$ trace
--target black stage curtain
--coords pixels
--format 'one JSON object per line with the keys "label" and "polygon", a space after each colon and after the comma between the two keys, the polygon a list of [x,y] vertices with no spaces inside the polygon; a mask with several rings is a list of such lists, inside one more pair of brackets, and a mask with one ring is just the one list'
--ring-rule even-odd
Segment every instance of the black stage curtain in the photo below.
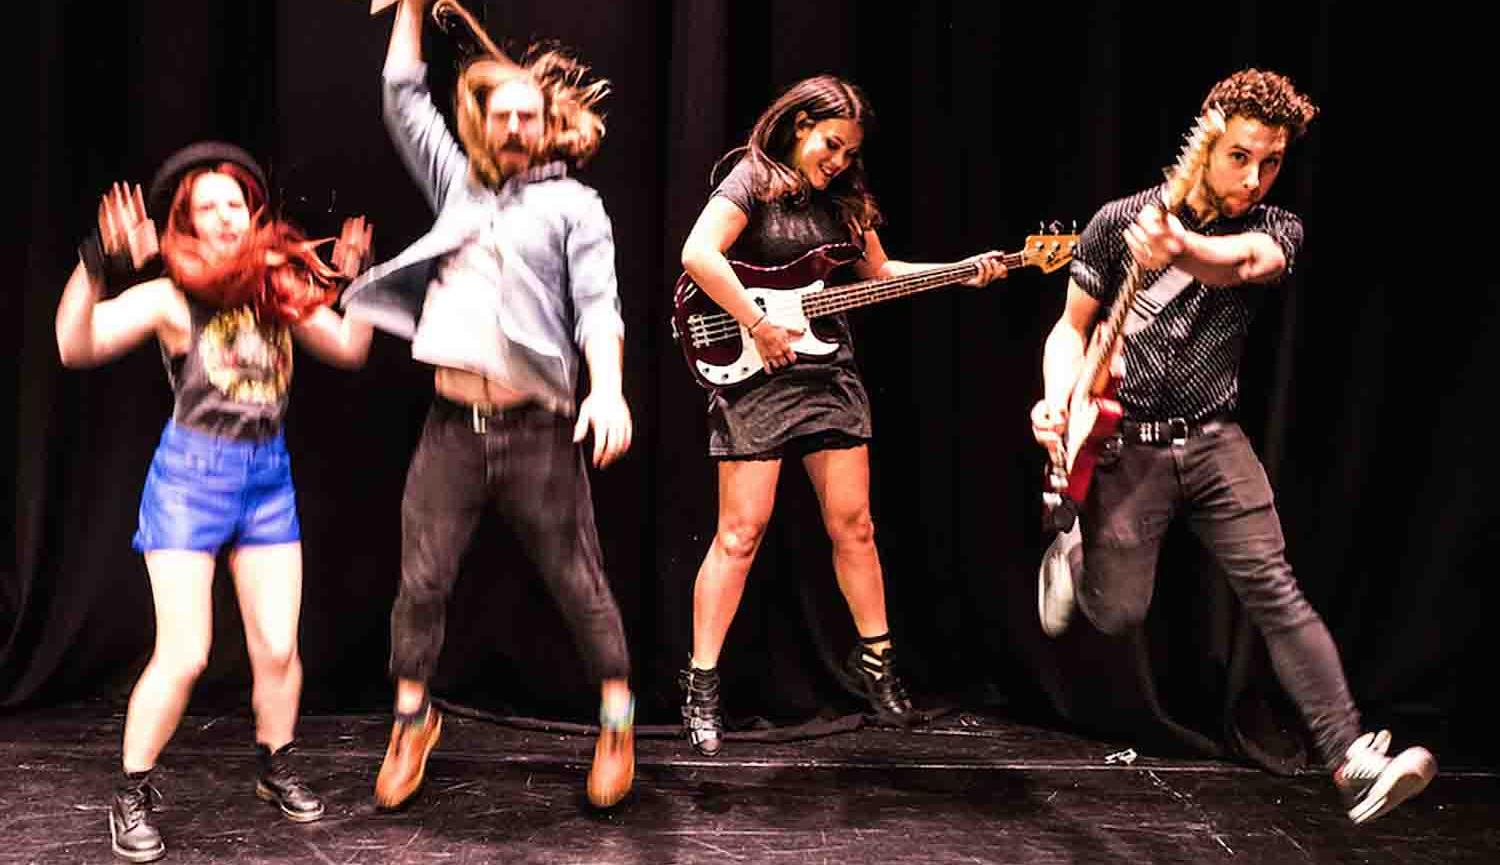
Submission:
{"label": "black stage curtain", "polygon": [[[879,114],[865,148],[893,256],[933,262],[1020,244],[1042,219],[1084,222],[1099,205],[1156,181],[1212,81],[1250,64],[1287,72],[1326,109],[1292,154],[1272,199],[1304,216],[1308,238],[1294,276],[1261,311],[1243,373],[1243,421],[1270,468],[1301,584],[1330,625],[1366,714],[1481,747],[1479,704],[1496,654],[1496,630],[1482,627],[1494,589],[1479,547],[1497,533],[1483,493],[1496,479],[1483,425],[1484,348],[1500,341],[1493,287],[1455,276],[1475,242],[1443,218],[1484,160],[1466,146],[1444,155],[1446,128],[1431,100],[1448,88],[1443,72],[1402,62],[1425,40],[1346,3],[1192,5],[1173,10],[1115,5],[801,2],[469,3],[513,49],[545,36],[572,48],[614,83],[606,144],[584,177],[600,190],[614,221],[627,337],[626,386],[639,431],[632,454],[594,479],[606,563],[628,627],[643,721],[674,721],[674,673],[689,653],[692,579],[715,525],[714,469],[705,456],[704,396],[688,379],[666,324],[679,247],[709,190],[709,170],[779,89],[806,75],[834,71],[865,86]],[[15,422],[4,427],[15,558],[0,584],[0,707],[123,697],[148,655],[154,627],[143,561],[129,549],[140,485],[171,400],[154,346],[93,372],[62,369],[51,332],[56,301],[102,190],[115,179],[143,181],[175,147],[206,136],[242,142],[266,162],[280,209],[314,234],[334,234],[341,216],[365,212],[376,222],[377,254],[388,258],[427,229],[432,217],[399,164],[380,121],[378,76],[391,23],[359,2],[148,0],[21,4],[12,188],[25,197],[10,244],[24,280],[1,295],[12,353],[4,379]],[[1034,615],[1041,458],[1027,431],[1043,338],[1062,308],[1064,277],[1028,271],[981,291],[954,289],[855,313],[859,359],[874,401],[873,502],[894,630],[908,678],[925,704],[1048,716],[1155,748],[1238,753],[1281,768],[1297,741],[1273,733],[1288,717],[1242,613],[1187,536],[1172,541],[1145,631],[1114,641],[1081,626],[1054,643],[1041,635]],[[300,356],[287,429],[300,494],[306,571],[302,642],[308,711],[368,710],[386,704],[387,615],[398,582],[399,502],[406,467],[430,394],[430,378],[400,341],[380,335],[366,369],[351,375]],[[805,475],[789,465],[770,532],[724,654],[726,704],[733,718],[787,724],[856,709],[834,673],[855,636],[832,577],[828,546]],[[466,562],[436,689],[445,698],[489,710],[585,721],[595,701],[561,620],[502,524],[486,521]],[[198,706],[244,706],[249,674],[230,582],[219,580],[213,657],[194,697]],[[446,36],[429,27],[430,78],[446,109],[457,55]]]}

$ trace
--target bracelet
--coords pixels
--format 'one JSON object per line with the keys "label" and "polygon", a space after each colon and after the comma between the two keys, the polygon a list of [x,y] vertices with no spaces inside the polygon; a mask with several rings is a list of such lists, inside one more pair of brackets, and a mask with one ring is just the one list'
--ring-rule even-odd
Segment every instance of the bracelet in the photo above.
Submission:
{"label": "bracelet", "polygon": [[747,328],[747,333],[753,335],[754,331],[766,318],[766,313],[762,312],[759,318],[751,325]]}

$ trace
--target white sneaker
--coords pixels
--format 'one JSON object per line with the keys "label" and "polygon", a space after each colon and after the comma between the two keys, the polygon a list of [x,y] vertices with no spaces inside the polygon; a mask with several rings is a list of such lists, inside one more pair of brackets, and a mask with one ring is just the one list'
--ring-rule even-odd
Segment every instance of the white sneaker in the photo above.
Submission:
{"label": "white sneaker", "polygon": [[1383,730],[1378,733],[1367,733],[1359,737],[1347,750],[1344,761],[1334,773],[1334,781],[1349,807],[1348,816],[1357,825],[1376,819],[1423,790],[1437,773],[1436,760],[1427,749],[1419,746],[1409,747],[1393,758],[1385,756],[1391,739],[1389,731]]}

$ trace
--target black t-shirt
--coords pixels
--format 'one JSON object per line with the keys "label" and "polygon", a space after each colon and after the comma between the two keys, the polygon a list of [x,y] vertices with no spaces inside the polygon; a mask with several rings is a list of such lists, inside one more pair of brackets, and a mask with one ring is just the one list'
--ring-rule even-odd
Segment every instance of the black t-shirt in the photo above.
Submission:
{"label": "black t-shirt", "polygon": [[[1209,287],[1193,280],[1142,329],[1124,337],[1125,377],[1118,396],[1129,417],[1145,420],[1179,417],[1197,420],[1238,409],[1238,368],[1248,328],[1264,294],[1265,284],[1245,284],[1229,287]],[[1093,216],[1079,240],[1069,272],[1075,284],[1108,308],[1121,288],[1131,255],[1122,234],[1147,203],[1160,203],[1160,190],[1155,187],[1105,205]],[[1283,249],[1289,274],[1303,238],[1302,222],[1292,212],[1260,203],[1236,219],[1217,219],[1201,227],[1185,207],[1178,215],[1188,229],[1206,235],[1232,235],[1257,231],[1268,235]],[[1143,310],[1143,294],[1166,270],[1144,272],[1135,308]]]}
{"label": "black t-shirt", "polygon": [[[819,338],[839,343],[837,351],[824,358],[803,358],[773,374],[757,376],[744,384],[712,391],[709,401],[710,453],[716,456],[740,456],[765,452],[796,438],[837,431],[858,438],[871,437],[869,401],[855,366],[851,332],[844,314],[818,318],[814,325]],[[750,160],[742,159],[721,182],[713,194],[725,198],[746,214],[748,224],[727,253],[728,259],[768,267],[790,263],[813,249],[830,244],[863,242],[851,236],[831,198],[816,191],[802,198],[785,197],[769,203],[758,198],[755,191],[763,184]]]}

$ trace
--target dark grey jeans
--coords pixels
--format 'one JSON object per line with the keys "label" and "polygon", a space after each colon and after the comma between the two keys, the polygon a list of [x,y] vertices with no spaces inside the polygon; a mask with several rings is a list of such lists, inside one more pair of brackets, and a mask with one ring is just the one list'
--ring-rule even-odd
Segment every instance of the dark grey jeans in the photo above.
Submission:
{"label": "dark grey jeans", "polygon": [[402,572],[400,589],[391,613],[391,674],[395,678],[426,682],[434,670],[444,639],[447,603],[458,575],[460,561],[486,504],[491,502],[512,527],[560,607],[594,682],[629,676],[628,650],[618,607],[604,577],[587,472],[581,448],[572,441],[572,421],[534,405],[511,409],[484,419],[484,433],[476,432],[471,409],[437,398],[432,406],[408,471],[402,503]]}
{"label": "dark grey jeans", "polygon": [[1113,461],[1107,454],[1096,473],[1083,511],[1084,571],[1078,596],[1080,608],[1101,631],[1114,635],[1143,623],[1151,601],[1160,546],[1170,522],[1181,514],[1227,575],[1230,585],[1265,638],[1275,672],[1311,730],[1320,756],[1328,766],[1336,765],[1359,732],[1359,717],[1350,694],[1337,650],[1323,621],[1305,599],[1286,560],[1283,534],[1267,475],[1239,425],[1229,422],[1184,442],[1162,445],[1124,444]]}

